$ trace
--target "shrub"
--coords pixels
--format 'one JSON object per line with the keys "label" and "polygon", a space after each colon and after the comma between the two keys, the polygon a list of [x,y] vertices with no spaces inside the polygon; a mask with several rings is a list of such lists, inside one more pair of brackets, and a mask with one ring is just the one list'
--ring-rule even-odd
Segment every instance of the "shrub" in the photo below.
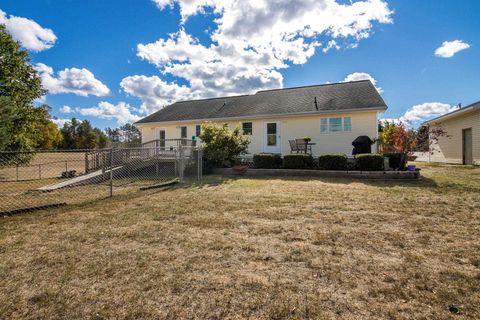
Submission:
{"label": "shrub", "polygon": [[314,164],[313,158],[311,155],[301,154],[291,154],[289,155],[285,155],[284,158],[284,168],[291,169],[308,169],[313,168]]}
{"label": "shrub", "polygon": [[405,170],[407,161],[407,157],[405,154],[401,153],[387,153],[383,155],[389,158],[389,167],[395,170]]}
{"label": "shrub", "polygon": [[270,169],[280,168],[282,164],[282,160],[280,155],[278,154],[262,153],[258,154],[255,154],[253,158],[254,166],[255,168]]}
{"label": "shrub", "polygon": [[327,154],[319,157],[318,160],[319,168],[325,170],[347,170],[347,163],[348,159],[346,155],[344,154]]}
{"label": "shrub", "polygon": [[361,154],[356,156],[356,167],[358,170],[365,171],[382,171],[384,168],[384,160],[383,156],[376,154]]}
{"label": "shrub", "polygon": [[217,166],[231,166],[237,157],[247,153],[248,147],[250,139],[242,134],[239,125],[233,130],[229,130],[228,126],[211,123],[204,123],[202,125],[200,137],[201,140],[205,158]]}

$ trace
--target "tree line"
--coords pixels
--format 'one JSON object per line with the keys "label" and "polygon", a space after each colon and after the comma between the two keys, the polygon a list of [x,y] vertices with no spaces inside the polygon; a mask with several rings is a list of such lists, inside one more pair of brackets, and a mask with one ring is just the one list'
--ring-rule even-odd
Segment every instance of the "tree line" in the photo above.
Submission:
{"label": "tree line", "polygon": [[104,131],[98,128],[94,128],[88,120],[81,121],[74,118],[67,122],[60,128],[52,121],[51,109],[46,103],[35,107],[34,102],[44,96],[48,92],[42,88],[41,80],[36,71],[30,63],[30,58],[27,51],[21,48],[20,43],[14,40],[6,31],[4,26],[0,24],[0,151],[30,150],[41,149],[45,150],[60,149],[83,149],[104,148],[109,146],[111,142],[120,142],[139,143],[141,139],[139,130],[130,123],[114,129],[108,128]]}

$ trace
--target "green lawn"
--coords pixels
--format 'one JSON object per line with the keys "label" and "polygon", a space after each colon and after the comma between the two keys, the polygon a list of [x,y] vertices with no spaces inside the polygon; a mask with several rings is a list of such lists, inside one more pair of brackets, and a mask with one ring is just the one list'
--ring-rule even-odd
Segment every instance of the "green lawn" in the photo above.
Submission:
{"label": "green lawn", "polygon": [[171,189],[136,192],[84,205],[0,218],[0,319],[112,319],[247,319],[480,319],[480,168],[431,166],[422,165],[425,180],[406,182],[359,181],[343,179],[244,178],[226,179],[216,176],[207,176],[203,184],[185,184]]}

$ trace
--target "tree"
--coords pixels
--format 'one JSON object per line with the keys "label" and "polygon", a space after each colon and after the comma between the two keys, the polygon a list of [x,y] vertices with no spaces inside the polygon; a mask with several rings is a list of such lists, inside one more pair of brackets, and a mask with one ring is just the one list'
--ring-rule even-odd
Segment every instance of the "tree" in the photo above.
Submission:
{"label": "tree", "polygon": [[14,41],[9,33],[7,33],[4,26],[0,24],[0,96],[7,96],[11,98],[13,102],[19,105],[29,105],[33,100],[41,97],[46,94],[46,90],[42,89],[41,81],[37,74],[35,69],[29,64],[30,60],[27,50],[21,49],[20,43]]}
{"label": "tree", "polygon": [[110,141],[115,142],[123,142],[131,144],[137,144],[141,143],[141,133],[139,129],[132,124],[128,123],[115,129],[107,128],[106,127],[105,131]]}
{"label": "tree", "polygon": [[12,39],[11,35],[7,33],[4,26],[0,24],[0,113],[1,117],[0,132],[2,139],[0,142],[0,150],[28,150],[36,148],[43,143],[45,139],[41,134],[43,130],[38,131],[41,123],[51,126],[45,122],[49,119],[48,109],[43,106],[39,107],[32,106],[34,99],[39,98],[47,92],[42,89],[41,81],[33,67],[29,64],[30,60],[27,51],[21,49],[20,44]]}
{"label": "tree", "polygon": [[112,129],[108,127],[105,130],[105,131],[110,141],[115,142],[120,142],[121,139],[121,135],[120,130],[121,129],[117,128]]}
{"label": "tree", "polygon": [[432,155],[434,151],[432,147],[433,145],[438,143],[439,139],[442,137],[450,138],[451,136],[440,126],[433,126],[433,127],[427,124],[420,127],[417,132],[417,151],[428,152]]}
{"label": "tree", "polygon": [[202,124],[201,133],[199,138],[201,139],[205,158],[213,163],[213,164],[221,166],[226,165],[232,165],[237,157],[247,152],[250,141],[248,137],[244,136],[241,132],[240,126],[238,126],[233,130],[229,130],[228,125],[220,125],[212,123]]}
{"label": "tree", "polygon": [[87,149],[104,148],[108,145],[109,140],[106,134],[101,130],[97,128],[93,128],[88,120],[80,121],[72,117],[72,120],[64,124],[64,126],[61,130],[63,137],[62,149]]}
{"label": "tree", "polygon": [[140,143],[141,141],[141,133],[139,129],[132,124],[128,123],[120,127],[120,131],[123,137],[123,141],[129,143]]}

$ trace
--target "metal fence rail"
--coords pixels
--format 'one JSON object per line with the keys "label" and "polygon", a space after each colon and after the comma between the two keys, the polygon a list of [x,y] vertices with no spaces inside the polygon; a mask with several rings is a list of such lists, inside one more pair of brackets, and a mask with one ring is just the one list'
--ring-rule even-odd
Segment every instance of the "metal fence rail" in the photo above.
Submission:
{"label": "metal fence rail", "polygon": [[180,145],[174,148],[149,147],[145,146],[133,148],[91,150],[45,151],[28,151],[0,152],[0,214],[67,204],[80,203],[119,194],[132,192],[177,180],[202,179],[202,150],[194,146]]}

